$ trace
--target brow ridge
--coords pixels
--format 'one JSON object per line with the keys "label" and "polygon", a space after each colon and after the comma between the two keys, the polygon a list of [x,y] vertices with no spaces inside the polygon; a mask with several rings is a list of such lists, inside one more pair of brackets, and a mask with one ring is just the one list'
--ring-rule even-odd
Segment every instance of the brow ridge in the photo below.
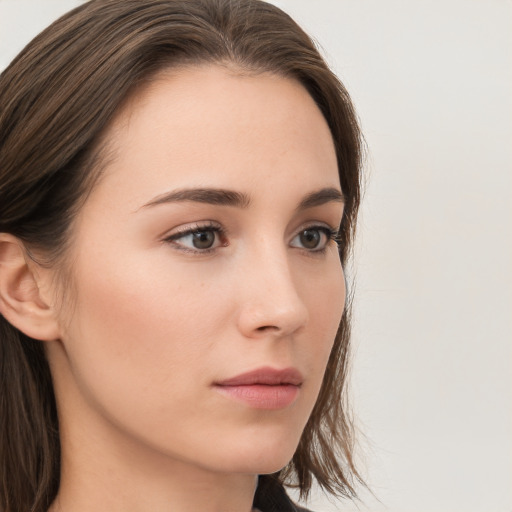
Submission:
{"label": "brow ridge", "polygon": [[[250,197],[244,193],[226,189],[206,188],[189,188],[176,190],[159,195],[144,205],[143,208],[145,208],[168,203],[189,201],[216,205],[236,207],[246,209],[250,204]],[[302,210],[319,206],[329,202],[344,202],[344,197],[341,191],[333,187],[327,187],[308,194],[302,199],[296,209]]]}
{"label": "brow ridge", "polygon": [[215,205],[229,206],[243,208],[247,208],[250,203],[250,199],[247,194],[230,190],[210,188],[193,188],[191,189],[182,189],[162,194],[144,205],[144,208],[167,203],[188,201],[197,202]]}
{"label": "brow ridge", "polygon": [[301,201],[298,206],[296,210],[304,210],[310,208],[317,207],[329,202],[335,202],[344,203],[345,201],[343,193],[339,190],[333,187],[327,187],[319,190],[306,195]]}

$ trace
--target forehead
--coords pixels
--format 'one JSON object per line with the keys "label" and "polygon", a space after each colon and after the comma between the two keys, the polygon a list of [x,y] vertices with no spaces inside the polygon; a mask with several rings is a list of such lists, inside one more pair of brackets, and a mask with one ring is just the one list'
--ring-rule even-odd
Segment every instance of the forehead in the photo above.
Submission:
{"label": "forehead", "polygon": [[217,65],[168,70],[159,74],[132,95],[113,122],[106,135],[109,146],[113,148],[115,156],[106,170],[106,178],[117,191],[131,182],[141,201],[144,195],[162,193],[162,188],[191,186],[252,187],[272,179],[274,186],[288,187],[296,180],[311,188],[328,186],[339,187],[336,157],[331,134],[323,115],[307,91],[298,81],[270,73],[246,74]]}

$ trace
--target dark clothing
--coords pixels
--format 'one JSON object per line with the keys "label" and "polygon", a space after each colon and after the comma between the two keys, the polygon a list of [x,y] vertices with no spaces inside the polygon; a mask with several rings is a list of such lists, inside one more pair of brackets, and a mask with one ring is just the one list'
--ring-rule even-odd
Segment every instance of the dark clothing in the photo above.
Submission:
{"label": "dark clothing", "polygon": [[277,480],[270,476],[260,476],[254,499],[253,506],[255,508],[262,512],[312,512],[293,503],[286,493],[283,487]]}

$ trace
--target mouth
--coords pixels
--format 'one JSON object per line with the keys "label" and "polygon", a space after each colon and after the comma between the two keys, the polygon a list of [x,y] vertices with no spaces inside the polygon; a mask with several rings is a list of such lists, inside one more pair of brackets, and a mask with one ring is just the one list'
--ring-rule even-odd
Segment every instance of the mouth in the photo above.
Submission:
{"label": "mouth", "polygon": [[245,404],[250,407],[256,409],[276,410],[286,408],[296,400],[303,382],[303,378],[300,372],[294,368],[288,368],[279,370],[268,367],[264,367],[218,382],[214,383],[214,389],[226,397]]}

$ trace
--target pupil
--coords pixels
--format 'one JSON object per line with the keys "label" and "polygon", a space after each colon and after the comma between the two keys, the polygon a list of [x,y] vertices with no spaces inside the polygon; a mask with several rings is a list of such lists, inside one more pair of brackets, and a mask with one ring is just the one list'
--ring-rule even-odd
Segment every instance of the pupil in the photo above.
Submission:
{"label": "pupil", "polygon": [[319,245],[320,241],[320,234],[318,230],[304,230],[300,236],[302,245],[306,248],[310,249],[314,249]]}
{"label": "pupil", "polygon": [[193,244],[195,248],[200,249],[206,249],[211,248],[215,240],[215,233],[212,231],[198,231],[193,234]]}

